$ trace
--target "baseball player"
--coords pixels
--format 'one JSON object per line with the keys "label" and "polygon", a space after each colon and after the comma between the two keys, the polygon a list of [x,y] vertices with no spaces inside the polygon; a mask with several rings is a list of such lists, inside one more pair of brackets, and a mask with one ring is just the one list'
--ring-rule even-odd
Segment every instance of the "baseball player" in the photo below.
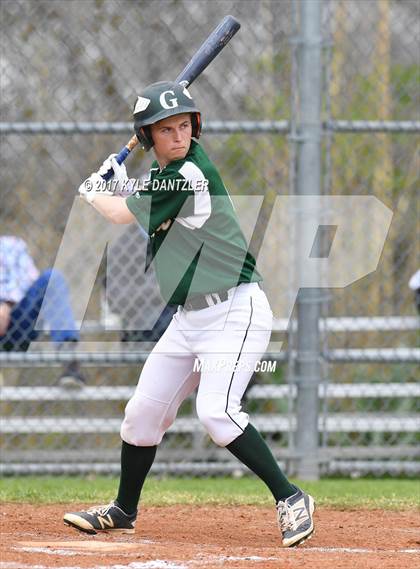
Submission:
{"label": "baseball player", "polygon": [[[283,547],[298,545],[313,533],[314,498],[289,482],[261,436],[241,409],[241,400],[257,361],[263,356],[269,341],[272,324],[272,312],[261,286],[262,279],[249,252],[228,193],[217,170],[197,141],[200,135],[201,115],[187,89],[177,83],[164,81],[147,86],[137,100],[134,110],[134,130],[144,149],[154,148],[156,160],[152,163],[148,180],[139,187],[128,179],[125,166],[117,163],[113,154],[79,189],[80,195],[110,222],[126,224],[138,222],[150,235],[156,273],[164,301],[179,306],[170,324],[144,364],[135,393],[127,404],[121,430],[122,443],[120,484],[116,500],[107,505],[63,515],[65,523],[89,534],[105,531],[134,532],[138,504],[144,481],[153,463],[158,445],[176,417],[179,406],[198,386],[196,408],[199,419],[214,442],[227,449],[258,476],[268,486],[275,500]],[[128,198],[104,194],[101,175],[112,167],[118,185],[130,185],[133,192]]]}

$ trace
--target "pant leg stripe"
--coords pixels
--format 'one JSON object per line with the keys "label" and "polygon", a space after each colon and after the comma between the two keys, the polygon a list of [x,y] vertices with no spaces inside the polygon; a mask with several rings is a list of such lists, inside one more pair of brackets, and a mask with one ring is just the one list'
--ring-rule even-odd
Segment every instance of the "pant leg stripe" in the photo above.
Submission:
{"label": "pant leg stripe", "polygon": [[[246,340],[251,323],[252,319],[253,311],[252,297],[250,297],[250,316],[249,321],[242,343],[235,365],[236,367],[240,359],[242,352],[244,344]],[[234,424],[243,432],[244,430],[232,417],[228,412],[229,402],[229,397],[235,373],[235,370],[234,370],[231,377],[229,386],[227,394],[227,399],[226,403],[225,412]]]}

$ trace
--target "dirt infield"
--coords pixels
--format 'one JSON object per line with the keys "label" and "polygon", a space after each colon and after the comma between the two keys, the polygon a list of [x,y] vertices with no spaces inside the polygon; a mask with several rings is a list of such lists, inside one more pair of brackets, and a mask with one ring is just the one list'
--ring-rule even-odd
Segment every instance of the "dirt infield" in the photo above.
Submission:
{"label": "dirt infield", "polygon": [[395,569],[401,567],[412,569],[420,567],[420,517],[418,512],[363,511],[318,509],[316,513],[316,534],[300,548],[281,550],[274,510],[266,507],[179,506],[165,507],[144,507],[138,521],[135,535],[116,535],[102,534],[90,537],[62,524],[62,516],[65,511],[74,511],[79,506],[11,504],[3,504],[1,515],[1,538],[0,569],[40,569],[53,567],[60,569],[94,568],[99,569],[185,569],[195,568],[218,569],[222,567],[229,569],[293,569],[297,568],[316,569]]}

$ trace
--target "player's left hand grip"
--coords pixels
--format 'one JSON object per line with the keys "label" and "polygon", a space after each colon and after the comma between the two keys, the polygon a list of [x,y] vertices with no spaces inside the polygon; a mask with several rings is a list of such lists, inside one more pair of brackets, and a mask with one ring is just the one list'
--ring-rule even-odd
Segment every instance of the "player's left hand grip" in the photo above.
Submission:
{"label": "player's left hand grip", "polygon": [[[127,146],[124,146],[124,147],[115,158],[118,164],[122,164],[125,160],[131,151]],[[102,178],[106,181],[107,181],[112,178],[114,172],[112,168],[105,173],[107,174],[102,175]]]}

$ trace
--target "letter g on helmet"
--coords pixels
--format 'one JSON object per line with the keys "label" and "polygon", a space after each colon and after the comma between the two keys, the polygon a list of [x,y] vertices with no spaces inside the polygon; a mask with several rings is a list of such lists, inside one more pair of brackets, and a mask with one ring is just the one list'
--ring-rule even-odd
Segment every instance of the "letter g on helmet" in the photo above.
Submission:
{"label": "letter g on helmet", "polygon": [[138,139],[143,148],[147,151],[153,147],[150,125],[174,115],[185,113],[191,113],[192,131],[192,136],[198,139],[201,131],[201,113],[196,107],[194,102],[188,90],[182,85],[174,82],[166,81],[162,81],[150,85],[143,90],[138,97],[134,105],[133,115],[134,117],[134,129]]}

